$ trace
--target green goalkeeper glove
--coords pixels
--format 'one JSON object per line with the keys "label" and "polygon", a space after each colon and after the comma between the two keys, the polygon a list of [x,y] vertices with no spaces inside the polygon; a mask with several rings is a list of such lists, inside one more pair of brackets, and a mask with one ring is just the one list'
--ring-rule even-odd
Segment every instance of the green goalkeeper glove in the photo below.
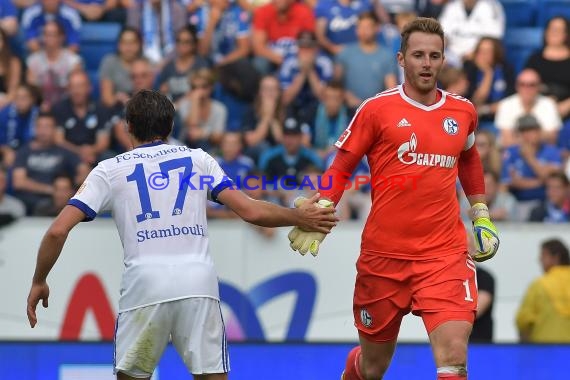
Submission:
{"label": "green goalkeeper glove", "polygon": [[[300,254],[304,255],[309,251],[315,258],[318,254],[320,244],[325,238],[326,234],[318,232],[308,232],[303,230],[298,227],[295,227],[289,232],[288,237],[290,242],[290,246],[294,251],[298,250]],[[333,202],[325,199],[321,199],[316,204],[317,206],[322,208],[335,206]],[[300,207],[308,199],[303,197],[297,197],[294,202],[295,207]]]}
{"label": "green goalkeeper glove", "polygon": [[478,262],[482,262],[492,258],[497,252],[500,243],[497,230],[493,223],[491,222],[488,207],[482,203],[477,203],[470,209],[470,216],[472,221],[475,246],[477,252],[474,256],[473,259]]}

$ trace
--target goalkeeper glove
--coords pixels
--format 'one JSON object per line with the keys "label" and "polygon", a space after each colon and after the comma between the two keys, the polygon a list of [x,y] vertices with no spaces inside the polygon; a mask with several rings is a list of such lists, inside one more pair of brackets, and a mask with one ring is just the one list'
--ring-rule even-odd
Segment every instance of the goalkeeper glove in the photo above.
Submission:
{"label": "goalkeeper glove", "polygon": [[[303,230],[298,227],[295,227],[289,232],[288,236],[290,243],[290,247],[295,251],[299,251],[303,256],[309,251],[315,258],[318,254],[319,246],[324,239],[326,235],[320,232],[308,232]],[[325,199],[321,199],[316,204],[320,208],[333,207],[333,202]],[[295,207],[300,207],[308,199],[303,197],[297,197],[294,202]]]}
{"label": "goalkeeper glove", "polygon": [[488,207],[482,203],[477,203],[470,209],[470,216],[472,221],[475,247],[477,252],[473,257],[474,260],[478,262],[482,262],[492,258],[497,252],[500,243],[497,230],[490,219]]}

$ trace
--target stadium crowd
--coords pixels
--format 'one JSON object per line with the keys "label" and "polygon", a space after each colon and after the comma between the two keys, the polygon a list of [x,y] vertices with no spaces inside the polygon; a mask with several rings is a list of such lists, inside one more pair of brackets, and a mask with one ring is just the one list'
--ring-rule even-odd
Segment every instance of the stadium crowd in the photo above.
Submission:
{"label": "stadium crowd", "polygon": [[[484,164],[487,195],[493,221],[570,222],[570,20],[559,15],[544,23],[544,45],[521,62],[509,61],[503,41],[508,25],[502,2],[494,0],[79,0],[0,0],[0,214],[55,216],[97,162],[131,149],[123,118],[124,105],[136,90],[154,88],[168,95],[176,105],[177,117],[171,142],[201,148],[215,156],[228,175],[235,179],[250,176],[266,187],[249,182],[249,195],[286,204],[311,186],[302,186],[305,178],[316,179],[334,159],[334,144],[363,100],[403,82],[402,72],[396,61],[400,29],[417,15],[439,18],[446,32],[446,66],[440,77],[440,87],[470,99],[478,111],[480,124],[475,141]],[[81,28],[91,23],[121,26],[114,53],[99,57],[97,75],[88,72],[80,38]],[[369,186],[352,187],[339,206],[341,218],[365,218],[369,208]],[[210,218],[235,218],[235,214],[212,202],[209,212]],[[468,205],[458,186],[458,195],[466,220]],[[354,176],[367,174],[367,164],[363,161]],[[276,188],[270,181],[286,177]]]}

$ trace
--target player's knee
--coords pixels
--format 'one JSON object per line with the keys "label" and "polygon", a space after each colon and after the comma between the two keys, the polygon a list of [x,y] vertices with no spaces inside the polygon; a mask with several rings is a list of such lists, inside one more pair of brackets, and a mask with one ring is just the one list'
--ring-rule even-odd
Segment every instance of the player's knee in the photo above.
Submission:
{"label": "player's knee", "polygon": [[364,380],[377,380],[382,379],[383,375],[384,375],[388,368],[390,363],[390,359],[382,360],[366,361],[362,360],[361,367],[361,374]]}

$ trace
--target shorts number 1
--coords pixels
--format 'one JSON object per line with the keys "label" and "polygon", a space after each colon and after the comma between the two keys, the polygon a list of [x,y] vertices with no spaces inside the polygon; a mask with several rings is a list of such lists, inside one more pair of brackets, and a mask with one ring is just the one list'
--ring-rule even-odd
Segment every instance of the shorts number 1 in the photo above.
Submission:
{"label": "shorts number 1", "polygon": [[469,281],[467,280],[466,279],[463,283],[463,284],[465,288],[466,293],[465,300],[468,301],[472,302],[474,301],[472,297],[471,296],[470,288],[469,287]]}

